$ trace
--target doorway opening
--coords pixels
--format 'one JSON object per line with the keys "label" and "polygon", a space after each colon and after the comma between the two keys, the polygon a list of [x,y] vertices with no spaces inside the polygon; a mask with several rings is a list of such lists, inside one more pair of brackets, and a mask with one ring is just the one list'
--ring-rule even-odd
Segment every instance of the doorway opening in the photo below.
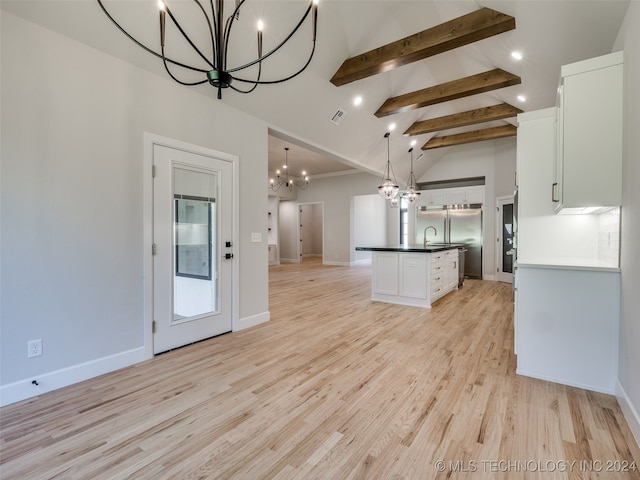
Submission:
{"label": "doorway opening", "polygon": [[497,244],[496,253],[497,275],[498,281],[509,283],[513,283],[514,253],[514,240],[513,236],[514,232],[514,197],[511,195],[496,198],[496,208],[497,212],[496,225],[496,232]]}
{"label": "doorway opening", "polygon": [[298,254],[299,262],[308,262],[323,263],[324,243],[324,206],[322,202],[317,202],[313,203],[303,203],[298,205]]}

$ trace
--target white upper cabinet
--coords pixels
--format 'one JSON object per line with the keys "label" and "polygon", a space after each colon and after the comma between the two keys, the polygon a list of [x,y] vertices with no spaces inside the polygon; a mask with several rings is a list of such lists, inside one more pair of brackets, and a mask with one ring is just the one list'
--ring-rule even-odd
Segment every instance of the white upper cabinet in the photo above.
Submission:
{"label": "white upper cabinet", "polygon": [[554,180],[554,167],[556,159],[556,107],[518,114],[517,153],[517,179],[519,200],[518,209],[518,219],[547,215],[555,215],[555,206],[552,200],[552,188],[551,184]]}
{"label": "white upper cabinet", "polygon": [[484,184],[478,186],[456,187],[421,191],[423,202],[427,205],[439,205],[484,204]]}
{"label": "white upper cabinet", "polygon": [[558,93],[558,138],[557,161],[553,186],[553,199],[557,211],[564,213],[579,213],[586,207],[612,207],[621,205],[623,113],[623,51],[564,66],[561,70],[561,82]]}

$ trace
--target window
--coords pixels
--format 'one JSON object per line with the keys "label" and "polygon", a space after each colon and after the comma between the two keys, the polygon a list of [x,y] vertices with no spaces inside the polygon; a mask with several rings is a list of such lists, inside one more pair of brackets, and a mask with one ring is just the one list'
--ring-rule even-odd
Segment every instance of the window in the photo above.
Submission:
{"label": "window", "polygon": [[408,203],[406,199],[400,197],[400,204],[399,202],[400,212],[400,244],[404,245],[408,245]]}

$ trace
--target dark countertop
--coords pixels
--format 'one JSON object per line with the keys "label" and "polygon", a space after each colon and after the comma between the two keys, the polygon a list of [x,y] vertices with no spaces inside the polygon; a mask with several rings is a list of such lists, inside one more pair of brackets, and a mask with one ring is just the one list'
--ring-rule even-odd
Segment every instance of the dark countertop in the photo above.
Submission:
{"label": "dark countertop", "polygon": [[355,251],[377,251],[400,252],[409,252],[416,253],[423,252],[427,253],[453,249],[463,248],[466,244],[459,244],[455,243],[449,244],[437,244],[427,244],[426,248],[421,244],[400,245],[392,246],[355,247]]}

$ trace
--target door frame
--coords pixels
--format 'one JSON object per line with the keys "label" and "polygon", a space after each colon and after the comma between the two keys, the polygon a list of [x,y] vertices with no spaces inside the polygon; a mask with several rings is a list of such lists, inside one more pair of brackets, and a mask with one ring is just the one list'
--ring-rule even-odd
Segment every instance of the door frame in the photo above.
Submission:
{"label": "door frame", "polygon": [[143,311],[144,349],[146,358],[153,358],[153,293],[154,289],[153,278],[153,256],[152,252],[153,236],[153,157],[154,145],[158,145],[187,152],[211,157],[230,162],[232,166],[232,203],[232,239],[235,257],[232,263],[232,295],[231,306],[232,332],[238,328],[239,300],[239,258],[240,249],[238,244],[239,238],[239,190],[238,163],[239,157],[205,147],[150,133],[144,131],[143,146],[143,246]]}
{"label": "door frame", "polygon": [[300,264],[302,260],[301,231],[302,228],[301,223],[301,207],[308,205],[320,205],[322,208],[322,216],[321,214],[322,222],[322,263],[324,264],[325,245],[324,239],[325,217],[324,219],[325,212],[324,203],[325,202],[321,201],[316,202],[303,202],[297,204],[296,217],[297,226],[296,231],[296,250],[297,260]]}
{"label": "door frame", "polygon": [[504,241],[502,227],[502,215],[501,213],[505,204],[514,204],[514,195],[507,195],[505,196],[496,197],[496,214],[495,218],[496,232],[496,236],[497,240],[495,250],[496,274],[496,280],[508,283],[513,283],[513,272],[509,278],[503,277],[510,274],[501,272],[503,264],[502,260],[503,242]]}

